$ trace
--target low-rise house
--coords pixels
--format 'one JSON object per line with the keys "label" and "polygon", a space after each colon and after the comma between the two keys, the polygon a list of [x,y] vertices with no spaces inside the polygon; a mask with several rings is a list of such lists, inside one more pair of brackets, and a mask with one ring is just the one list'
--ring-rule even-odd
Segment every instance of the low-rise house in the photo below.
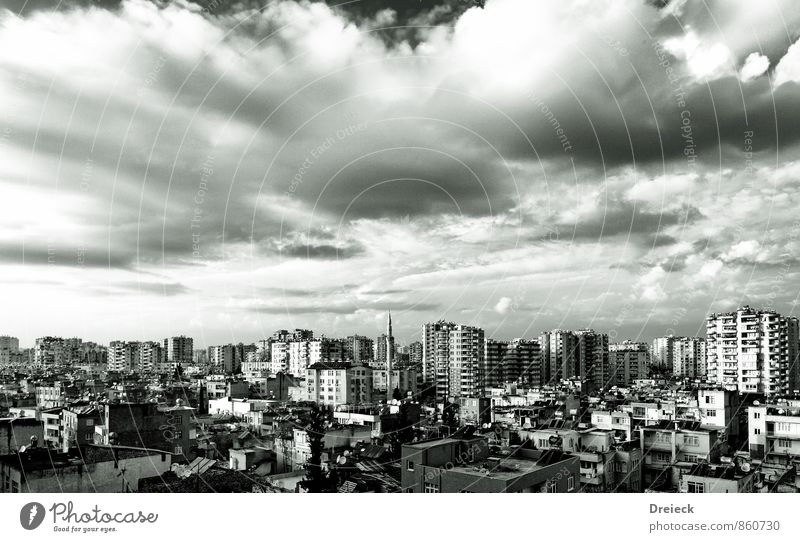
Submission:
{"label": "low-rise house", "polygon": [[754,492],[755,471],[745,462],[746,468],[736,464],[699,464],[692,467],[686,472],[681,473],[679,492],[684,493],[750,493]]}
{"label": "low-rise house", "polygon": [[44,425],[41,420],[30,417],[17,417],[13,418],[0,418],[0,455],[14,453],[24,446],[30,445],[33,437],[40,443],[44,441]]}
{"label": "low-rise house", "polygon": [[719,438],[719,433],[716,429],[703,427],[699,422],[662,421],[657,424],[640,428],[640,443],[644,461],[644,481],[645,487],[662,490],[677,488],[681,471],[701,462],[718,462],[720,455],[720,447],[722,443]]}
{"label": "low-rise house", "polygon": [[31,447],[20,453],[0,456],[0,492],[11,493],[104,493],[137,491],[140,479],[163,475],[170,470],[172,456],[167,452],[130,447],[90,446],[74,449],[69,453],[57,452],[39,447]]}
{"label": "low-rise house", "polygon": [[402,491],[409,493],[497,493],[510,492],[533,493],[569,493],[579,491],[579,460],[577,456],[558,450],[541,450],[519,447],[506,454],[492,454],[486,438],[465,436],[463,437],[438,439],[407,444],[402,446],[401,473]]}
{"label": "low-rise house", "polygon": [[40,417],[43,424],[43,441],[44,445],[53,448],[58,449],[62,446],[63,430],[61,417],[62,407],[57,407],[40,411]]}

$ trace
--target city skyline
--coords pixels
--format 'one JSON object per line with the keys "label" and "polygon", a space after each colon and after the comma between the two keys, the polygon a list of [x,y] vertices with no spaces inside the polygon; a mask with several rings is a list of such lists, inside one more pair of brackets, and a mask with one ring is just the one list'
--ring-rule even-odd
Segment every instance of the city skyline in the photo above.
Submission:
{"label": "city skyline", "polygon": [[0,10],[0,87],[6,107],[0,118],[0,196],[10,204],[0,216],[0,282],[4,305],[0,329],[30,344],[38,335],[79,336],[105,343],[118,339],[187,335],[206,345],[255,340],[279,328],[312,328],[333,337],[357,332],[378,336],[389,308],[396,315],[395,334],[406,343],[419,336],[421,322],[445,319],[482,327],[490,337],[527,337],[554,328],[614,330],[619,340],[702,334],[706,314],[749,304],[796,315],[800,226],[796,216],[800,167],[794,159],[800,142],[800,45],[790,30],[800,23],[797,3],[704,3],[627,0],[613,3],[504,0],[408,5],[402,2],[357,3],[337,7],[331,2],[210,3],[204,8],[187,0],[164,3],[135,0],[102,3],[10,0]]}

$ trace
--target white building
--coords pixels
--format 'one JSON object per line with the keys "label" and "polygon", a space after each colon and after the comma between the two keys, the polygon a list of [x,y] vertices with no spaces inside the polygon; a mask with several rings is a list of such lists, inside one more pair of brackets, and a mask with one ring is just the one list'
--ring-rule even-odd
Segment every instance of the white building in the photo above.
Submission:
{"label": "white building", "polygon": [[193,360],[193,341],[192,337],[178,336],[164,339],[164,351],[165,360],[170,370],[174,370],[178,365],[187,366],[192,364]]}
{"label": "white building", "polygon": [[704,339],[699,337],[674,337],[672,343],[672,351],[673,375],[681,377],[696,378],[706,376],[706,344]]}
{"label": "white building", "polygon": [[317,363],[310,366],[307,370],[307,399],[328,406],[367,404],[371,402],[373,382],[372,369],[368,366],[337,362]]}
{"label": "white building", "polygon": [[125,372],[129,372],[134,369],[138,355],[139,343],[132,341],[113,341],[109,344],[108,353],[108,371]]}
{"label": "white building", "polygon": [[791,317],[784,317],[774,311],[753,309],[749,307],[743,307],[734,312],[709,315],[707,319],[706,363],[709,379],[731,389],[737,389],[741,393],[762,393],[769,396],[794,391],[798,386],[798,319]]}
{"label": "white building", "polygon": [[290,354],[289,349],[289,343],[284,341],[278,341],[271,344],[270,368],[272,373],[276,374],[280,372],[285,373],[289,373],[289,358]]}

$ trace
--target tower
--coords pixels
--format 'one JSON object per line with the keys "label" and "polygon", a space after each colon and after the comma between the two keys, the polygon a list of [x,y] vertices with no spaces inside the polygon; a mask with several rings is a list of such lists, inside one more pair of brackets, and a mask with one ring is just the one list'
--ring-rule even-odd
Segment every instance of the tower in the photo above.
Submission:
{"label": "tower", "polygon": [[387,382],[387,401],[394,390],[394,386],[392,384],[393,359],[394,349],[394,342],[392,334],[392,326],[391,313],[389,310],[388,317],[386,340],[386,360]]}

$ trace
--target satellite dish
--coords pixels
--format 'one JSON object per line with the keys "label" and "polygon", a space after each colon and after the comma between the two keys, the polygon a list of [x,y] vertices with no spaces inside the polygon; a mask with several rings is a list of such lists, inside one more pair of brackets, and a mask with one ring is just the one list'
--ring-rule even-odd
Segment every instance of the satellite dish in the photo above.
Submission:
{"label": "satellite dish", "polygon": [[759,406],[760,404],[761,403],[757,400],[756,399],[753,403],[754,406]]}
{"label": "satellite dish", "polygon": [[749,463],[747,462],[743,462],[740,466],[740,470],[745,473],[749,472],[751,469],[751,467]]}

